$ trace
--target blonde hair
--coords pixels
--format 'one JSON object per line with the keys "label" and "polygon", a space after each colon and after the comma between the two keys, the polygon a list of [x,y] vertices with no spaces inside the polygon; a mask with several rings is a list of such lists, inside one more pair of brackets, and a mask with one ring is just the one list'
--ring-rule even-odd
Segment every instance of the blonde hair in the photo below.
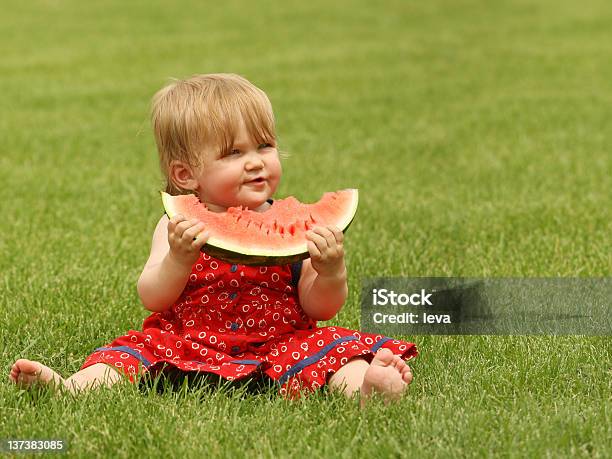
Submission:
{"label": "blonde hair", "polygon": [[266,94],[240,75],[219,73],[213,74],[195,75],[187,79],[181,80],[176,79],[156,93],[152,99],[151,110],[152,125],[159,155],[160,168],[166,179],[166,192],[173,194],[181,194],[194,191],[184,190],[174,183],[169,175],[170,163],[174,160],[179,160],[193,167],[199,167],[205,149],[211,148],[224,155],[230,152],[241,120],[243,120],[247,131],[252,140],[259,144],[269,143],[276,147],[275,122],[271,104]]}

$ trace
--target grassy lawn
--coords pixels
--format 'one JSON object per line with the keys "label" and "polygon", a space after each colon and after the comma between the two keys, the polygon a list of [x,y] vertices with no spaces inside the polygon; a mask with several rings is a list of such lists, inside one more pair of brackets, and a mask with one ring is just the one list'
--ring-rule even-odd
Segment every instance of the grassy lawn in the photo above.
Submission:
{"label": "grassy lawn", "polygon": [[22,2],[2,7],[0,50],[0,175],[3,218],[0,222],[0,309],[2,356],[0,439],[55,438],[67,440],[70,457],[228,456],[397,457],[609,457],[612,453],[612,342],[609,337],[487,336],[403,336],[418,344],[421,354],[413,364],[415,379],[406,398],[392,407],[377,403],[360,412],[356,402],[323,393],[293,404],[268,391],[257,395],[189,390],[144,393],[131,386],[104,389],[79,398],[53,397],[45,391],[19,392],[8,380],[9,366],[19,357],[39,360],[67,377],[76,371],[89,353],[130,329],[139,329],[147,314],[137,296],[136,281],[148,255],[152,232],[163,211],[158,191],[162,183],[148,117],[149,98],[171,77],[185,77],[195,73],[232,72],[242,74],[267,92],[274,106],[281,149],[289,153],[278,195],[314,201],[324,192],[349,187],[360,188],[360,208],[345,240],[351,294],[342,312],[329,323],[359,329],[360,279],[377,276],[463,276],[480,277],[611,276],[611,210],[612,62],[610,56],[612,10],[607,0],[561,1],[322,2],[232,2],[171,6],[170,2]]}

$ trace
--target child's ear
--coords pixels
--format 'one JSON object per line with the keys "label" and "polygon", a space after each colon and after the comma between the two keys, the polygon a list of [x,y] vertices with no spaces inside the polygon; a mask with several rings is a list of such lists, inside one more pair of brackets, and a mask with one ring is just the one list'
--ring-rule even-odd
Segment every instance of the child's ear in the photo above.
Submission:
{"label": "child's ear", "polygon": [[187,190],[195,190],[198,185],[191,168],[189,165],[178,160],[174,160],[170,162],[169,171],[169,177],[176,186],[182,189]]}

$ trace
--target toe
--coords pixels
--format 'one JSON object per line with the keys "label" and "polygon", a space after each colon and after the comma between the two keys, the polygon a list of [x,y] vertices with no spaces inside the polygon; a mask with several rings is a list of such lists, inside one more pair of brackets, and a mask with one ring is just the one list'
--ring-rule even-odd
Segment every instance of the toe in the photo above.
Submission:
{"label": "toe", "polygon": [[411,383],[413,379],[413,375],[409,366],[407,364],[406,367],[403,369],[402,376],[403,381],[409,384]]}
{"label": "toe", "polygon": [[372,361],[371,365],[387,366],[393,363],[394,356],[391,350],[386,348],[380,348],[376,353]]}
{"label": "toe", "polygon": [[396,355],[394,357],[394,367],[401,373],[406,366],[406,363],[400,356]]}
{"label": "toe", "polygon": [[10,370],[10,374],[13,375],[17,375],[20,371],[18,367],[14,364],[13,364]]}

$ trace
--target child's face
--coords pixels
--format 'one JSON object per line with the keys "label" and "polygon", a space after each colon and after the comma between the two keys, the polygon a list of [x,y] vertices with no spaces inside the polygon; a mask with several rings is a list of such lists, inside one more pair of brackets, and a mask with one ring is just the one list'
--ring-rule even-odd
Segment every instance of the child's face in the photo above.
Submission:
{"label": "child's face", "polygon": [[267,199],[273,196],[281,177],[282,171],[277,148],[268,144],[256,145],[251,141],[243,122],[237,133],[231,153],[223,157],[219,151],[208,151],[201,166],[195,173],[195,178],[197,182],[197,190],[200,200],[204,203],[213,211],[225,211],[228,207],[237,206],[243,206],[256,210],[264,205]]}

